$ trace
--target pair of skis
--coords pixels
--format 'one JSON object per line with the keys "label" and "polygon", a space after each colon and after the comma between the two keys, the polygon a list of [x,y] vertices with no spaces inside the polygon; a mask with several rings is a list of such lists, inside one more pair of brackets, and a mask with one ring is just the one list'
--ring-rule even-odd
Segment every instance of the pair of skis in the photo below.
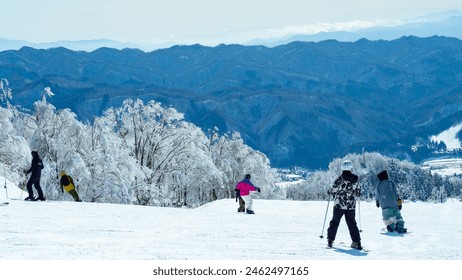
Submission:
{"label": "pair of skis", "polygon": [[334,249],[344,251],[348,250],[349,251],[356,251],[364,253],[368,253],[369,251],[369,250],[363,247],[361,249],[350,247],[352,246],[348,246],[348,244],[344,242],[340,242],[335,245],[334,243],[331,247],[327,246],[327,249]]}

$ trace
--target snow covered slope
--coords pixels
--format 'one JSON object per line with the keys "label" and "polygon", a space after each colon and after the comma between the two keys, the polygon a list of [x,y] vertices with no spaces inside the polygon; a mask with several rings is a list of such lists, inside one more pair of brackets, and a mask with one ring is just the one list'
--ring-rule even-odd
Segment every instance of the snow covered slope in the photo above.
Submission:
{"label": "snow covered slope", "polygon": [[443,176],[448,176],[461,175],[462,173],[462,159],[458,158],[436,158],[434,159],[430,159],[422,163],[422,168],[427,170],[431,170],[433,174],[434,173],[437,173]]}
{"label": "snow covered slope", "polygon": [[[402,214],[411,233],[404,235],[387,234],[382,232],[381,211],[371,202],[361,202],[357,216],[362,233],[362,243],[370,252],[365,253],[350,249],[326,249],[326,239],[320,239],[321,234],[326,236],[322,229],[327,202],[273,201],[256,199],[254,205],[256,215],[236,213],[238,204],[232,199],[219,200],[195,209],[162,208],[124,205],[51,201],[39,202],[26,202],[12,198],[19,198],[20,192],[18,188],[8,187],[9,199],[5,199],[5,191],[0,192],[0,201],[8,201],[9,205],[0,207],[0,260],[192,260],[330,260],[334,259],[391,260],[462,260],[462,230],[459,223],[462,212],[462,203],[455,199],[443,204],[405,202],[403,207]],[[351,242],[343,219],[335,242]],[[327,229],[332,211],[330,203],[325,229]]]}

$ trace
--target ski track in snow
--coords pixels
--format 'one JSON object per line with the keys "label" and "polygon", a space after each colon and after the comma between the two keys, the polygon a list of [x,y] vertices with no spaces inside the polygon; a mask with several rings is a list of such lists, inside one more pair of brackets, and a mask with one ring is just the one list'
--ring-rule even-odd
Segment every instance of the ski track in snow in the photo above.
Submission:
{"label": "ski track in snow", "polygon": [[[9,201],[9,205],[0,208],[0,260],[173,260],[323,260],[356,259],[379,260],[462,260],[462,233],[459,219],[462,215],[461,201],[454,200],[441,204],[418,202],[406,202],[403,206],[402,214],[410,233],[403,235],[384,234],[381,212],[373,202],[360,202],[360,221],[357,213],[357,220],[361,230],[362,244],[370,252],[364,253],[347,247],[340,250],[326,250],[327,229],[332,213],[331,203],[323,233],[322,229],[327,201],[277,201],[254,199],[255,216],[236,212],[238,205],[234,199],[219,200],[195,209],[169,208],[63,201],[28,202],[20,200],[7,200],[1,194],[0,201]],[[351,242],[346,224],[342,218],[335,243],[343,242],[348,246]],[[9,188],[10,197],[19,197],[19,192]]]}

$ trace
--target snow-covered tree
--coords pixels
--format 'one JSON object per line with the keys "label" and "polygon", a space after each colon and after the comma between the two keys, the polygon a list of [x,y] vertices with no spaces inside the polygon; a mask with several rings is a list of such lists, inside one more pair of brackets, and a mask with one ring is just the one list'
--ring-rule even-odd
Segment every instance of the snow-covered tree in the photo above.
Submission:
{"label": "snow-covered tree", "polygon": [[223,174],[223,180],[222,184],[225,186],[224,193],[220,195],[227,197],[234,197],[234,190],[237,183],[244,178],[245,174],[251,174],[252,178],[252,182],[263,190],[259,197],[276,198],[283,198],[282,191],[276,186],[277,180],[277,176],[275,170],[271,169],[269,160],[264,154],[245,145],[239,133],[224,134],[220,136],[218,130],[209,131],[209,151],[211,152],[214,163]]}
{"label": "snow-covered tree", "polygon": [[316,172],[304,182],[299,185],[286,188],[287,197],[291,199],[325,199],[327,190],[333,183],[336,177],[341,174],[341,163],[347,159],[352,161],[353,165],[353,172],[359,176],[359,182],[361,186],[362,194],[362,199],[371,200],[375,198],[375,189],[378,182],[377,175],[381,170],[387,170],[389,174],[390,179],[394,181],[397,185],[400,196],[405,199],[426,201],[437,197],[445,199],[447,195],[446,189],[448,189],[447,184],[440,176],[431,174],[431,172],[424,170],[418,165],[408,162],[386,157],[376,153],[365,153],[361,155],[357,154],[349,154],[342,158],[335,158],[329,165],[329,170]]}
{"label": "snow-covered tree", "polygon": [[[277,176],[268,159],[263,153],[254,150],[245,144],[238,133],[219,135],[217,131],[211,136],[207,137],[202,130],[185,120],[183,114],[170,107],[165,107],[153,100],[145,104],[140,100],[126,100],[121,107],[106,110],[103,116],[95,117],[92,123],[83,124],[70,109],[57,110],[53,105],[47,102],[47,97],[54,95],[50,88],[45,88],[42,93],[42,98],[34,103],[34,112],[30,114],[11,106],[7,108],[0,107],[0,124],[5,133],[0,136],[4,144],[0,149],[0,163],[4,173],[9,172],[11,179],[23,180],[23,170],[30,167],[31,157],[30,150],[37,150],[44,163],[41,181],[46,197],[52,200],[71,200],[71,196],[62,194],[59,187],[59,173],[63,170],[74,178],[79,195],[84,201],[184,207],[194,207],[217,199],[234,197],[234,186],[248,173],[252,174],[252,181],[263,190],[260,197],[265,198],[284,198],[283,192],[276,186]],[[2,93],[6,92],[6,80],[2,86]]]}
{"label": "snow-covered tree", "polygon": [[216,185],[220,178],[221,174],[213,164],[205,145],[207,139],[200,129],[185,121],[182,114],[177,112],[174,108],[166,108],[153,101],[144,104],[141,100],[126,100],[120,108],[113,108],[105,112],[105,122],[110,125],[123,141],[124,145],[136,159],[137,163],[143,167],[145,171],[143,178],[139,178],[138,183],[134,190],[137,203],[149,205],[173,205],[178,206],[197,205],[210,198],[207,193],[214,188],[221,187]]}
{"label": "snow-covered tree", "polygon": [[26,169],[29,162],[30,150],[27,141],[21,136],[16,135],[12,122],[13,115],[12,108],[7,109],[0,106],[0,126],[1,130],[0,137],[0,171],[3,176],[14,182],[18,182],[19,183],[24,180],[23,170]]}
{"label": "snow-covered tree", "polygon": [[12,91],[10,87],[9,88],[9,83],[7,79],[3,78],[1,78],[0,81],[0,104],[5,103],[9,108],[9,100],[13,99],[12,98]]}
{"label": "snow-covered tree", "polygon": [[41,100],[44,102],[46,102],[46,98],[47,96],[50,97],[54,96],[54,93],[52,92],[50,87],[45,87],[42,92],[41,95]]}

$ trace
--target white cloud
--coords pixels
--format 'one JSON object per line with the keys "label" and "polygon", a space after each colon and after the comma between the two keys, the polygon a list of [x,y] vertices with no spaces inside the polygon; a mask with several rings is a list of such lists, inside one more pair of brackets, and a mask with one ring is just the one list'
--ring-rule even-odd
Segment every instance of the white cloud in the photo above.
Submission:
{"label": "white cloud", "polygon": [[321,32],[351,31],[353,31],[367,28],[371,28],[377,26],[393,26],[398,25],[403,23],[400,21],[388,21],[376,19],[377,20],[358,20],[343,22],[321,23],[312,24],[306,25],[290,26],[286,26],[282,28],[276,29],[268,29],[264,31],[265,35],[263,38],[278,37],[289,35],[298,34],[303,34],[307,35],[314,34]]}

